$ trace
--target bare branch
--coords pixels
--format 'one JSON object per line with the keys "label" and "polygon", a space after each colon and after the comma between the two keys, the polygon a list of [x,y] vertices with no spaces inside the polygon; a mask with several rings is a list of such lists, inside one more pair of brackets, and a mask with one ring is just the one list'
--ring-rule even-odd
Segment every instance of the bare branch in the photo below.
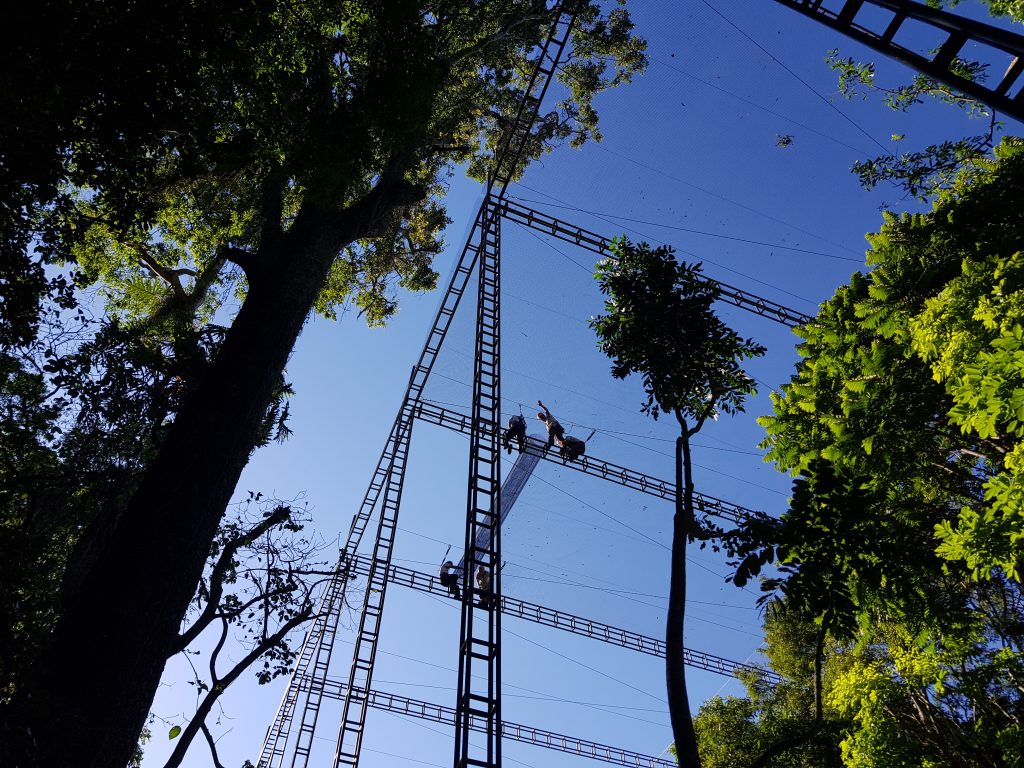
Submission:
{"label": "bare branch", "polygon": [[211,757],[215,768],[225,768],[219,759],[215,741],[205,722],[201,723],[201,730],[205,737],[211,753]]}
{"label": "bare branch", "polygon": [[172,290],[176,296],[183,297],[187,294],[181,282],[180,278],[185,275],[196,276],[197,273],[193,270],[185,268],[175,269],[161,265],[148,248],[143,246],[138,249],[138,256],[144,267],[148,269],[153,275],[163,280]]}
{"label": "bare branch", "polygon": [[[258,644],[226,674],[211,686],[192,719],[182,732],[174,751],[163,768],[177,768],[181,763],[191,743],[200,730],[204,728],[206,719],[216,702],[228,687],[233,684],[248,667],[264,654],[282,642],[289,633],[313,616],[313,606],[307,605],[304,610],[280,626],[277,631]],[[211,659],[211,669],[215,658],[223,644],[223,637]]]}
{"label": "bare branch", "polygon": [[239,549],[250,544],[266,532],[287,519],[291,512],[290,507],[278,506],[262,521],[246,533],[226,544],[212,571],[210,578],[210,592],[206,606],[202,613],[188,629],[180,635],[172,653],[177,653],[183,650],[217,618],[220,600],[223,594],[223,579]]}

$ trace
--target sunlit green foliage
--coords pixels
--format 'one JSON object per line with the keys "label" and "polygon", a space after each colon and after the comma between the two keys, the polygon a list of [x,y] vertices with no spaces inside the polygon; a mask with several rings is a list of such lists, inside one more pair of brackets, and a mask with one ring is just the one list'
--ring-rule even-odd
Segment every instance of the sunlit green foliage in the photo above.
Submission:
{"label": "sunlit green foliage", "polygon": [[879,615],[863,627],[858,645],[845,648],[836,663],[840,667],[828,686],[827,704],[849,722],[841,743],[844,764],[853,768],[882,768],[886,766],[1018,766],[1024,758],[1024,715],[1019,681],[1024,670],[1024,628],[1020,584],[996,580],[975,587],[973,614],[957,630],[923,639],[913,623]]}
{"label": "sunlit green foliage", "polygon": [[790,507],[777,523],[752,520],[722,534],[724,546],[736,559],[735,582],[744,584],[774,562],[775,571],[762,574],[762,588],[783,598],[787,609],[812,618],[835,641],[825,671],[825,710],[845,723],[841,745],[844,765],[860,767],[1021,764],[1022,696],[1020,670],[1024,660],[1024,607],[1020,584],[1024,562],[1024,497],[1019,492],[1024,411],[1024,142],[1006,138],[992,160],[979,161],[955,177],[927,214],[886,215],[882,230],[868,236],[870,273],[855,273],[807,326],[798,330],[802,359],[792,380],[773,399],[774,413],[759,420],[767,431],[768,459],[796,476]]}
{"label": "sunlit green foliage", "polygon": [[1007,140],[998,151],[999,158],[960,178],[927,215],[889,216],[880,233],[870,236],[872,273],[855,277],[824,306],[817,320],[802,331],[804,358],[793,381],[774,400],[776,415],[763,418],[770,458],[786,471],[807,470],[816,459],[827,460],[844,476],[861,478],[877,497],[875,518],[884,526],[903,520],[922,536],[936,536],[944,560],[965,562],[977,578],[998,567],[1018,579],[1024,550],[1024,522],[1018,485],[1024,375],[1021,366],[1021,253],[1024,248],[1024,144]]}
{"label": "sunlit green foliage", "polygon": [[[100,284],[111,310],[125,320],[177,317],[178,322],[204,321],[226,302],[241,299],[260,264],[246,258],[291,230],[303,210],[339,211],[368,193],[383,174],[401,168],[406,181],[422,190],[418,198],[371,236],[345,245],[315,308],[332,318],[339,304],[351,300],[370,325],[382,324],[396,309],[394,283],[413,291],[433,288],[437,276],[429,265],[443,245],[445,175],[456,162],[465,164],[471,177],[484,180],[507,127],[515,117],[532,68],[530,49],[546,35],[552,17],[546,7],[524,1],[434,6],[428,3],[313,2],[296,9],[291,3],[262,0],[251,8],[252,20],[225,13],[222,42],[208,53],[205,38],[186,39],[181,61],[162,79],[149,84],[159,115],[133,124],[137,146],[108,147],[98,127],[82,136],[72,127],[98,107],[89,97],[52,107],[53,145],[32,147],[41,157],[56,150],[55,176],[88,191],[54,206],[40,190],[39,204],[52,256],[80,265],[82,285]],[[581,2],[571,56],[558,73],[568,95],[553,111],[540,115],[513,174],[563,140],[577,146],[600,134],[592,99],[601,90],[627,81],[645,66],[644,43],[632,34],[632,22],[623,6],[604,13],[596,3]],[[187,7],[182,25],[209,23],[201,9]]]}
{"label": "sunlit green foliage", "polygon": [[[786,602],[772,602],[765,616],[765,654],[770,669],[782,676],[782,682],[774,686],[757,674],[741,676],[748,693],[743,697],[714,698],[702,706],[695,723],[705,766],[844,766],[858,768],[965,766],[1016,766],[1024,757],[1022,696],[1019,685],[1024,663],[1024,603],[1020,585],[1003,579],[974,584],[971,600],[972,612],[954,631],[940,632],[912,617],[867,611],[851,643],[826,642],[823,671],[823,718],[816,724],[812,718],[812,668],[819,625]],[[762,760],[775,748],[768,762]]]}
{"label": "sunlit green foliage", "polygon": [[827,708],[821,724],[814,721],[813,659],[817,643],[818,627],[795,611],[781,609],[781,604],[773,604],[765,614],[763,652],[767,658],[769,668],[783,677],[781,683],[774,685],[757,673],[745,673],[739,676],[748,692],[742,697],[714,697],[703,704],[694,721],[704,768],[745,768],[775,745],[792,742],[791,748],[774,756],[768,764],[776,768],[837,768],[841,765],[839,749],[840,727],[846,724]]}

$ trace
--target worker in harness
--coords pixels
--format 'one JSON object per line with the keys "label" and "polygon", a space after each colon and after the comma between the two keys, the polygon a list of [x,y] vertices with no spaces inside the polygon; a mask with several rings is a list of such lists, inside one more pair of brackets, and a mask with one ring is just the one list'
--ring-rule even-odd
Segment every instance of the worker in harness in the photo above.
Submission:
{"label": "worker in harness", "polygon": [[547,451],[554,443],[561,449],[564,436],[564,430],[562,426],[553,416],[540,399],[536,403],[544,410],[537,413],[537,418],[544,423],[547,431],[548,438],[544,450]]}
{"label": "worker in harness", "polygon": [[440,572],[440,581],[441,585],[447,587],[449,594],[457,600],[461,600],[461,593],[458,584],[458,573],[454,570],[455,566],[451,560],[447,560],[441,565]]}
{"label": "worker in harness", "polygon": [[585,440],[569,435],[564,436],[561,442],[559,450],[559,454],[563,461],[574,461],[585,454],[586,444],[595,434],[595,429]]}
{"label": "worker in harness", "polygon": [[503,437],[502,443],[508,454],[512,453],[512,441],[515,440],[521,453],[525,450],[526,440],[526,421],[522,415],[512,415],[508,421],[508,427]]}
{"label": "worker in harness", "polygon": [[481,593],[478,605],[483,608],[490,608],[492,601],[491,587],[492,583],[491,575],[484,565],[480,564],[476,573],[476,581],[478,589]]}

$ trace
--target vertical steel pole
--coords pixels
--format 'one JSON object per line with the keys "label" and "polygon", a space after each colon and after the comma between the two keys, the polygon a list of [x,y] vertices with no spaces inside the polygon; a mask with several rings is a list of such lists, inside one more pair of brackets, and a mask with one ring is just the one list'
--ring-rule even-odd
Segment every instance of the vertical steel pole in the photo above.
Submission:
{"label": "vertical steel pole", "polygon": [[[500,215],[496,208],[485,204],[478,260],[478,288],[465,546],[465,587],[462,601],[457,702],[456,706],[454,768],[474,766],[497,768],[501,765],[500,630],[500,446],[499,442],[500,404]],[[483,723],[483,739],[471,739],[471,722]],[[490,536],[478,535],[485,529]]]}

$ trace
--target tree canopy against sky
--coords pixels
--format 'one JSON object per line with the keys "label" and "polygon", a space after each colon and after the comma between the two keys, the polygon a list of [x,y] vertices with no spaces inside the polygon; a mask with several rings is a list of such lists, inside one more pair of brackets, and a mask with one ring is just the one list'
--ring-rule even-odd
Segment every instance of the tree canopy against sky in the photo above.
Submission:
{"label": "tree canopy against sky", "polygon": [[[757,196],[751,197],[746,195],[743,187],[739,184],[740,174],[740,168],[733,169],[736,175],[734,180],[735,186],[723,187],[718,174],[719,168],[710,176],[717,181],[707,181],[707,170],[701,171],[701,164],[713,156],[722,168],[730,169],[730,158],[743,156],[745,166],[747,153],[735,153],[732,146],[728,153],[714,152],[714,145],[713,132],[706,133],[702,138],[700,134],[692,135],[693,131],[702,127],[701,121],[692,121],[692,112],[685,111],[685,104],[680,107],[672,101],[671,108],[664,111],[674,116],[678,113],[680,118],[674,125],[673,136],[677,132],[681,135],[691,136],[692,143],[705,147],[705,151],[698,156],[689,157],[685,178],[692,180],[696,179],[707,186],[723,192],[734,200],[741,199],[751,206],[756,208],[763,212],[772,212],[777,216],[787,218],[788,214],[760,196],[760,189]],[[805,163],[811,160],[815,160],[819,166],[840,165],[846,162],[840,155],[844,156],[849,147],[841,147],[837,144],[821,144],[821,134],[810,135],[802,129],[805,125],[800,128],[790,128],[795,135],[795,143],[785,159],[789,168],[791,162],[794,167],[789,169],[802,168],[806,169]],[[731,86],[734,90],[746,93],[751,99],[764,103],[764,94],[768,92],[783,97],[783,102],[794,97],[792,91],[797,87],[791,82],[789,89],[790,93],[786,93],[786,82],[778,83],[778,78],[785,80],[784,76],[765,62],[766,75],[776,78],[770,82],[763,83],[763,89],[759,91],[754,83],[756,77],[749,82],[744,78],[741,86],[739,78],[735,78],[735,63],[747,64],[742,56],[737,58],[734,51],[730,52],[731,60],[727,57],[721,61],[716,61],[715,70],[706,72],[705,75],[708,79],[717,78],[719,74],[728,75],[727,71],[719,71],[717,67],[724,66],[727,70],[732,64],[734,78]],[[698,94],[702,102],[715,103],[713,108],[729,112],[729,106],[736,107],[728,101],[722,104],[723,98],[721,92],[704,89],[689,80],[684,80],[682,75],[675,75],[656,79],[663,90],[656,99],[643,102],[649,109],[653,103],[660,107],[665,92],[679,92],[683,97],[686,103],[692,106],[694,99],[690,96]],[[648,165],[657,162],[660,168],[667,169],[669,165],[662,165],[662,161],[668,158],[668,153],[655,161],[651,152],[637,148],[630,144],[617,146],[620,152],[630,155],[628,159],[617,160],[609,162],[608,157],[593,152],[583,156],[589,158],[588,162],[594,167],[599,167],[603,170],[611,166],[616,172],[616,184],[622,183],[628,185],[631,178],[631,169],[636,175],[635,166],[627,165],[627,160],[637,160],[643,158],[646,154]],[[740,113],[735,115],[729,130],[730,144],[737,142],[748,148],[757,144],[758,138],[757,129],[764,129],[765,118],[761,115],[759,120],[750,120],[751,114]],[[825,234],[825,229],[829,229],[829,234],[833,240],[849,240],[850,244],[854,244],[863,230],[867,225],[853,223],[853,228],[858,231],[847,233],[848,237],[837,235],[841,231],[846,231],[851,216],[846,215],[851,211],[843,209],[843,222],[834,217],[829,225],[819,222],[814,225],[804,224],[805,228],[809,226],[819,235]],[[571,174],[562,173],[552,184],[545,185],[541,182],[540,187],[582,205],[585,196],[579,194],[580,188],[586,182],[573,180]],[[663,48],[663,55],[664,61],[676,66],[687,67],[694,71],[695,64],[668,59],[670,49],[675,57],[678,50],[682,59],[682,48],[678,43],[680,38],[686,38],[690,43],[688,35],[692,32],[696,34],[697,30],[688,25],[683,27],[668,28],[663,31],[666,34],[683,32],[677,35],[677,39],[671,41],[671,48]],[[789,108],[781,107],[776,103],[776,112],[780,109],[805,123],[812,123],[815,128],[824,128],[823,124],[829,121],[819,115],[817,119],[812,119],[807,115],[815,113],[815,104],[807,104],[807,98],[797,100],[799,107],[794,106],[790,113]],[[808,190],[819,189],[814,174],[799,174],[780,171],[776,174],[768,174],[773,177],[776,188],[785,186],[787,178],[794,177],[798,179],[801,186],[806,186]],[[813,284],[809,281],[805,281],[804,271],[801,269],[801,275],[793,277],[793,283],[788,282],[789,278],[781,278],[790,290],[794,290],[806,297],[809,293],[812,298],[818,295],[818,288],[807,290],[807,286]],[[614,210],[620,214],[629,214],[632,210],[632,215],[638,218],[650,218],[649,212],[642,208],[630,207],[637,205],[635,200],[631,202],[616,200],[614,204]],[[804,66],[800,67],[800,71],[805,74],[816,72],[815,66],[820,58],[820,52],[828,49],[834,42],[829,40],[823,44],[810,46],[815,53],[811,62],[803,62]],[[770,273],[761,273],[760,277],[776,283],[780,283],[780,277],[776,272],[788,258],[776,252],[772,260],[773,266]],[[831,187],[827,190],[820,190],[820,199],[809,205],[820,215],[822,211],[833,212],[833,206],[825,204],[826,198],[834,194]],[[751,223],[744,220],[745,215],[733,216],[723,215],[719,217],[716,211],[715,216],[716,225],[719,218],[728,219],[730,234],[736,234],[734,227],[738,224],[741,229]],[[746,266],[747,262],[739,258],[739,254],[748,254],[745,250],[738,253],[731,253],[725,249],[729,255],[725,263],[741,270],[749,271]],[[851,137],[852,131],[848,125],[841,125],[832,135],[832,139],[843,139],[856,143],[858,137]],[[634,122],[636,114],[648,112],[641,108],[633,111],[628,121],[628,134],[632,137],[635,131],[642,132],[643,126],[639,126]],[[888,120],[878,121],[871,120],[869,128],[880,137],[888,135],[888,127],[878,125]],[[720,493],[726,498],[734,498],[733,493],[748,493],[747,489],[743,486],[735,486],[724,488]],[[858,106],[845,107],[853,114],[859,115],[860,119],[868,119],[866,110]],[[797,52],[802,49],[800,45],[795,44],[787,52],[786,59],[792,63],[793,58],[799,58]],[[657,179],[653,174],[646,174],[643,180],[645,184],[643,191],[647,191]],[[766,239],[764,231],[747,232],[748,236]],[[581,167],[579,163],[567,165],[578,173],[586,171],[586,167]],[[810,264],[811,261],[822,261],[818,260],[806,259],[805,268],[817,269],[821,264]],[[610,438],[605,434],[601,447],[602,452],[608,449]],[[792,33],[785,25],[781,25],[786,35],[786,40],[793,41]],[[658,126],[658,130],[664,130],[664,123],[657,120],[651,120],[650,125]],[[566,164],[557,164],[552,161],[548,163],[551,169],[557,168],[566,169]],[[685,198],[688,193],[677,186],[674,193]],[[599,210],[603,207],[607,210],[613,209],[608,203],[603,206],[595,203],[592,207]],[[190,276],[185,275],[183,281],[186,288],[191,288]],[[717,31],[719,36],[729,31],[718,28],[707,30],[711,33]],[[773,508],[771,503],[778,500],[768,497],[764,508]],[[603,230],[606,226],[595,219],[593,226]],[[865,196],[867,206],[873,208],[875,203],[870,201],[874,198]],[[545,271],[556,272],[555,268],[550,264],[545,264]],[[741,17],[736,16],[742,26],[752,29]],[[542,174],[535,178],[542,179],[552,177],[553,171],[546,175]],[[792,207],[792,200],[786,199],[786,211]],[[605,413],[601,416],[602,422],[614,414]],[[840,197],[849,206],[850,196]],[[309,482],[309,480],[294,480],[290,477],[288,482]],[[838,188],[842,186],[842,179],[833,182]],[[758,231],[765,225],[764,220],[759,220]],[[764,178],[758,177],[756,169],[750,178],[755,179]],[[728,280],[732,280],[731,273],[721,275]],[[764,483],[772,484],[770,480],[760,475]],[[269,465],[265,462],[261,462],[261,466],[265,471]],[[531,176],[530,183],[536,186],[538,182]],[[769,376],[768,380],[773,382],[779,379],[774,376]],[[715,476],[706,476],[706,480],[715,481]],[[763,283],[758,283],[758,291],[763,290]],[[419,341],[419,333],[414,332],[417,344]],[[778,190],[779,197],[784,197],[783,190]],[[776,135],[777,129],[770,132],[769,136]],[[751,443],[747,440],[741,440],[745,446]],[[827,285],[834,285],[834,281],[826,281]],[[819,150],[830,150],[831,152],[815,152]],[[651,147],[662,145],[652,142]],[[721,250],[716,257],[722,259]],[[691,53],[690,59],[696,55],[695,51]],[[821,249],[822,245],[814,245],[815,248]],[[770,15],[769,22],[776,20]],[[774,225],[769,225],[768,229],[774,229]],[[739,11],[741,6],[737,6],[734,10]],[[599,181],[594,187],[600,188]],[[719,465],[722,470],[729,468]],[[727,83],[731,82],[726,79],[721,82]],[[591,178],[584,173],[583,178]],[[160,286],[162,290],[166,290],[166,286]],[[280,451],[273,456],[281,456]],[[820,87],[828,88],[827,83]],[[685,220],[676,223],[686,224]],[[770,22],[767,27],[774,28]],[[821,111],[821,104],[816,106]],[[595,156],[602,159],[595,161]],[[743,173],[750,169],[743,168]],[[520,322],[525,319],[519,316]],[[530,194],[524,190],[522,194]],[[325,326],[321,325],[317,327],[321,329]],[[344,388],[343,380],[340,388]],[[785,18],[777,21],[784,22]],[[777,49],[779,46],[770,46]],[[800,40],[799,35],[795,40]],[[682,172],[677,170],[677,175]],[[787,235],[792,233],[787,230]],[[527,395],[528,400],[533,400]],[[698,68],[698,72],[704,71]],[[573,214],[574,217],[580,214]],[[863,215],[860,220],[864,220]],[[738,655],[742,658],[743,654]]]}
{"label": "tree canopy against sky", "polygon": [[[212,350],[196,348],[178,374],[187,394],[128,499],[109,501],[82,536],[70,564],[53,643],[44,658],[31,703],[43,734],[60,722],[60,732],[39,740],[43,762],[70,759],[81,765],[123,765],[138,735],[182,616],[195,588],[220,518],[280,387],[285,363],[311,309],[328,314],[350,294],[370,322],[381,322],[393,312],[392,275],[406,288],[432,288],[431,258],[439,250],[445,172],[458,162],[479,178],[519,102],[532,65],[529,56],[554,19],[545,2],[442,4],[395,2],[265,3],[224,16],[230,33],[216,35],[207,8],[187,6],[169,26],[110,5],[96,12],[43,4],[20,32],[28,61],[45,61],[54,42],[85,28],[80,51],[98,70],[73,82],[43,67],[47,87],[35,92],[20,72],[20,114],[29,121],[36,104],[47,127],[21,155],[47,161],[22,167],[5,161],[4,186],[15,204],[6,208],[15,246],[28,246],[24,233],[43,235],[41,255],[19,254],[26,275],[44,259],[74,264],[81,286],[101,278],[113,311],[132,323],[151,324],[167,344],[182,344],[234,290],[241,307]],[[560,72],[566,95],[559,108],[540,117],[522,160],[524,165],[563,139],[581,143],[598,133],[593,94],[628,79],[644,65],[643,45],[631,35],[630,17],[620,6],[603,15],[596,5],[580,2],[573,57]],[[120,51],[129,43],[145,76],[120,93],[126,58],[103,50]],[[30,34],[46,19],[66,31],[44,40]],[[64,193],[63,182],[86,188],[84,194]],[[161,45],[146,46],[152,23]]]}
{"label": "tree canopy against sky", "polygon": [[771,748],[788,743],[767,765],[793,767],[822,765],[879,768],[886,766],[1015,766],[1021,758],[1020,735],[1021,619],[1024,615],[1019,583],[1001,580],[975,585],[972,616],[955,631],[938,632],[919,616],[899,616],[889,612],[868,612],[851,641],[828,640],[824,646],[822,720],[814,722],[813,674],[816,639],[822,625],[784,601],[773,603],[765,614],[765,652],[770,668],[782,677],[778,685],[756,674],[743,675],[746,696],[716,697],[703,704],[695,722],[705,766],[751,766]]}
{"label": "tree canopy against sky", "polygon": [[953,188],[939,196],[930,214],[888,215],[880,233],[871,236],[870,274],[857,274],[823,308],[816,321],[804,329],[803,362],[782,396],[775,397],[776,415],[764,418],[770,458],[784,471],[808,470],[820,458],[832,464],[841,476],[861,478],[872,495],[878,521],[910,525],[946,562],[966,564],[978,579],[996,568],[1019,580],[1022,550],[1020,509],[1015,494],[1020,432],[1018,410],[1022,381],[1016,367],[1020,332],[1020,285],[1015,268],[1024,245],[1022,149],[1019,141],[1007,139],[997,151],[997,160],[976,162],[964,170]]}
{"label": "tree canopy against sky", "polygon": [[840,723],[830,710],[823,727],[816,727],[814,696],[814,659],[820,629],[804,615],[783,609],[782,603],[769,606],[764,619],[764,652],[770,669],[780,675],[782,681],[776,684],[756,673],[746,673],[741,676],[746,696],[715,697],[704,703],[695,717],[695,726],[703,765],[707,768],[726,768],[730,766],[748,766],[768,750],[787,741],[799,742],[776,756],[769,764],[778,768],[799,768],[817,766],[836,768],[842,765],[838,743]]}

